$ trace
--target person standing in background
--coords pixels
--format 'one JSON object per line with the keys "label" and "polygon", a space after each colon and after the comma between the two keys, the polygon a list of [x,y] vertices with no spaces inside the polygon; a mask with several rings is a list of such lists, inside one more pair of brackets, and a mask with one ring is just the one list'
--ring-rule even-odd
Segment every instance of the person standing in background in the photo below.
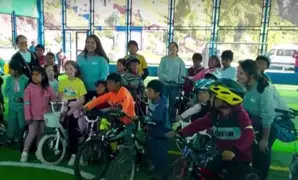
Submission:
{"label": "person standing in background", "polygon": [[46,55],[45,60],[46,58],[45,66],[52,66],[54,73],[54,77],[57,81],[58,80],[59,72],[57,64],[55,64],[55,56],[52,52],[48,52]]}
{"label": "person standing in background", "polygon": [[60,49],[58,53],[57,52],[56,56],[58,63],[57,62],[58,66],[58,70],[60,74],[64,68],[64,64],[66,60],[66,58],[64,54],[62,49]]}
{"label": "person standing in background", "polygon": [[97,96],[95,83],[100,80],[105,80],[109,73],[109,60],[103,48],[99,38],[95,35],[91,35],[87,37],[84,51],[77,57],[77,61],[82,77],[82,79],[84,83],[87,90],[87,93],[85,97],[86,101],[86,102],[91,100],[92,98]]}
{"label": "person standing in background", "polygon": [[22,69],[21,72],[29,78],[31,78],[31,72],[33,67],[35,66],[39,66],[39,63],[34,53],[30,52],[28,49],[27,42],[27,38],[23,35],[18,35],[15,40],[15,44],[16,43],[19,50],[19,51],[14,54],[11,59],[10,63],[14,64],[18,64]]}
{"label": "person standing in background", "polygon": [[180,90],[180,85],[184,83],[184,79],[182,78],[186,76],[186,70],[184,61],[178,56],[178,44],[175,42],[171,42],[169,45],[169,49],[170,55],[166,56],[163,57],[158,68],[158,76],[160,81],[164,84],[163,95],[168,98],[169,101],[170,117],[173,118],[176,116],[175,112],[175,108],[176,98],[178,95],[181,89]]}
{"label": "person standing in background", "polygon": [[226,78],[231,79],[235,81],[236,81],[237,77],[236,79],[236,75],[237,73],[236,68],[235,68],[231,66],[231,62],[233,61],[233,52],[230,50],[226,50],[222,53],[221,58],[221,60],[223,67],[221,70],[221,71],[223,78]]}
{"label": "person standing in background", "polygon": [[33,41],[32,40],[31,45],[29,48],[30,52],[35,53],[35,41]]}
{"label": "person standing in background", "polygon": [[35,47],[35,51],[36,57],[39,63],[39,65],[43,67],[46,63],[45,61],[45,57],[44,55],[45,49],[43,45],[39,44]]}
{"label": "person standing in background", "polygon": [[264,55],[259,55],[256,59],[256,63],[258,67],[258,71],[259,70],[261,75],[267,80],[270,82],[271,82],[271,81],[270,77],[266,74],[265,75],[265,70],[269,68],[270,67],[270,63],[271,63],[270,57],[268,57]]}
{"label": "person standing in background", "polygon": [[137,58],[140,62],[139,68],[138,69],[138,73],[142,78],[144,81],[149,74],[148,67],[146,60],[144,56],[137,53],[138,49],[139,50],[137,42],[133,40],[131,40],[129,41],[127,46],[128,46],[129,55],[124,58],[127,60],[131,57]]}
{"label": "person standing in background", "polygon": [[[193,66],[188,69],[188,74],[186,75],[191,77],[195,75],[201,71],[204,70],[204,67],[201,66],[202,60],[203,58],[201,54],[199,53],[194,53],[192,57],[193,62]],[[184,91],[186,96],[189,97],[191,92],[192,92],[193,88],[193,87],[192,83],[186,81],[184,85]]]}

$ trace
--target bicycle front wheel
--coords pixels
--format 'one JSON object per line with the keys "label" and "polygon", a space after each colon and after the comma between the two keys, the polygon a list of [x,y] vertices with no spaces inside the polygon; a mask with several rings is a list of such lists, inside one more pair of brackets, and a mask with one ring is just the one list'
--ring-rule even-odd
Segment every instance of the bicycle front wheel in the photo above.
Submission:
{"label": "bicycle front wheel", "polygon": [[104,176],[108,166],[109,162],[109,153],[107,149],[103,144],[101,140],[91,139],[91,140],[84,142],[82,146],[79,150],[76,156],[74,167],[74,171],[75,175],[78,180],[96,180],[101,178]]}
{"label": "bicycle front wheel", "polygon": [[135,179],[136,167],[136,163],[135,158],[129,153],[131,152],[127,152],[123,153],[120,153],[116,156],[111,165],[111,175],[109,179],[110,180],[133,180]]}
{"label": "bicycle front wheel", "polygon": [[[37,158],[44,164],[52,165],[56,165],[60,163],[64,158],[66,151],[66,143],[64,139],[60,138],[58,139],[56,135],[52,134],[53,135],[45,135],[41,140],[38,145],[37,154],[38,157]],[[58,146],[55,145],[57,144]]]}

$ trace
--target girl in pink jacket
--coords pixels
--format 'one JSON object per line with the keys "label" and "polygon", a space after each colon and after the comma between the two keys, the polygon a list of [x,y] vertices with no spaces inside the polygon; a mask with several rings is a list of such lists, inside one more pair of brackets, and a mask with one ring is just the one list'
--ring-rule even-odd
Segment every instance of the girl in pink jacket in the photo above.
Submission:
{"label": "girl in pink jacket", "polygon": [[35,138],[37,138],[37,143],[38,143],[45,130],[45,124],[43,116],[44,114],[49,112],[49,105],[50,101],[56,101],[56,97],[54,91],[49,85],[48,79],[45,70],[41,67],[37,67],[32,70],[32,77],[29,84],[24,92],[24,105],[25,119],[29,127],[29,132],[24,144],[24,148],[21,157],[21,162],[26,162],[28,159],[28,152]]}

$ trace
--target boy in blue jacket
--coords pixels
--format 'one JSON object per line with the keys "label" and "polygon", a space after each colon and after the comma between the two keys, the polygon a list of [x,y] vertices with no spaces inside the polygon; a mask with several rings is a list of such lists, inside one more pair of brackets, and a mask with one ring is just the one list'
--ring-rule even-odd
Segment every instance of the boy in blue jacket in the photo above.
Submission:
{"label": "boy in blue jacket", "polygon": [[161,92],[163,84],[158,80],[153,80],[148,83],[147,88],[147,97],[151,102],[148,106],[148,111],[147,118],[155,125],[151,125],[148,128],[148,153],[149,157],[152,161],[151,169],[155,175],[161,177],[162,174],[165,167],[167,167],[167,153],[168,149],[167,140],[165,139],[157,138],[163,136],[170,131],[171,127],[168,111],[168,101],[166,97],[162,96]]}

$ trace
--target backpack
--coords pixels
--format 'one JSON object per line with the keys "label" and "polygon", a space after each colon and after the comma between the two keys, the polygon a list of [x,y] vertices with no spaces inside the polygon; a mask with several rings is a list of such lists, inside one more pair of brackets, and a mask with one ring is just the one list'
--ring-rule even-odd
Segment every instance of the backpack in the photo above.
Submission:
{"label": "backpack", "polygon": [[276,130],[276,138],[281,141],[287,143],[295,141],[298,139],[297,136],[298,134],[294,123],[290,118],[286,118],[282,116],[278,117],[274,120],[273,125]]}

